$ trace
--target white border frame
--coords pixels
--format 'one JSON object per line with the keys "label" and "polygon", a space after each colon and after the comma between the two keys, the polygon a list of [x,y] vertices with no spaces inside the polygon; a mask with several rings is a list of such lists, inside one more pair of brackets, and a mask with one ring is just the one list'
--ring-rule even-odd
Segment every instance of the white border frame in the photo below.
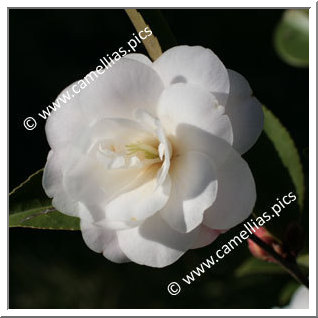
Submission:
{"label": "white border frame", "polygon": [[[195,0],[195,7],[193,2],[182,2],[184,8],[212,8],[231,8],[271,8],[310,7],[310,57],[309,82],[310,92],[309,145],[310,149],[309,168],[309,195],[310,219],[309,226],[310,248],[309,265],[310,281],[310,296],[309,309],[199,309],[53,309],[7,309],[8,292],[7,285],[8,262],[1,262],[0,311],[1,316],[43,316],[47,315],[64,316],[102,316],[109,315],[118,316],[122,315],[137,316],[205,316],[209,315],[218,316],[300,316],[316,316],[316,196],[316,9],[316,1],[284,1],[280,0],[256,1],[241,0],[239,7],[235,1],[217,0],[212,2],[200,0]],[[8,84],[6,71],[7,67],[7,56],[8,48],[7,44],[8,8],[30,8],[34,7],[53,8],[57,7],[66,8],[114,8],[119,7],[123,8],[132,7],[132,2],[125,0],[107,2],[100,0],[91,0],[87,1],[81,0],[74,1],[68,0],[49,0],[45,2],[38,0],[29,1],[18,0],[14,1],[5,1],[1,6],[0,20],[1,30],[1,43],[6,43],[7,49],[2,48],[0,52],[1,58],[1,95],[2,99],[0,132],[1,144],[8,144],[8,125],[7,121],[8,115],[5,106],[8,100]],[[8,185],[5,178],[1,178],[1,204],[2,208],[1,219],[2,230],[0,239],[2,255],[8,255],[8,238],[7,215],[4,211],[8,211]],[[179,8],[180,1],[172,0],[151,1],[151,7],[149,1],[143,0],[138,0],[133,3],[136,8],[148,7]],[[7,156],[1,155],[1,168],[5,170],[8,166]]]}

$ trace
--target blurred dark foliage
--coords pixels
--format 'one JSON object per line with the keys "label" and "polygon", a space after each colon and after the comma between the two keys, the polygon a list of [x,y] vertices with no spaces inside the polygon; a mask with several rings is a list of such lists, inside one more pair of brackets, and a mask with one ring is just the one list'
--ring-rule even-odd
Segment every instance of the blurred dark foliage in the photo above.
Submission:
{"label": "blurred dark foliage", "polygon": [[[9,308],[269,308],[281,304],[279,295],[291,278],[285,274],[250,275],[238,278],[233,271],[250,255],[245,244],[237,248],[223,260],[189,286],[182,284],[183,290],[178,296],[170,296],[165,288],[169,282],[178,281],[213,253],[218,246],[237,233],[238,229],[234,228],[208,247],[190,251],[176,263],[164,269],[157,269],[131,264],[114,264],[87,248],[79,232],[33,230],[29,229],[10,229],[9,244]],[[24,180],[32,173],[44,166],[49,149],[44,132],[44,120],[39,120],[36,130],[28,131],[22,126],[25,117],[34,116],[53,101],[59,92],[69,84],[82,77],[98,65],[100,57],[117,50],[131,38],[134,28],[123,10],[70,10],[36,10],[10,9],[9,14],[9,128],[9,186],[10,190]],[[275,113],[290,132],[300,153],[307,183],[308,177],[308,118],[309,114],[308,99],[308,69],[293,68],[279,59],[273,48],[273,32],[284,10],[261,9],[254,10],[193,10],[176,10],[161,10],[178,44],[199,45],[210,48],[217,54],[226,66],[239,72],[246,77],[259,100]],[[263,161],[253,162],[253,150],[246,157],[251,166],[260,171],[270,159],[264,154]],[[272,194],[271,183],[261,187],[258,197],[268,199],[268,193]],[[272,203],[261,199],[258,206],[261,213]],[[281,188],[277,196],[288,193],[291,189]],[[308,202],[307,198],[304,215],[308,215]],[[144,48],[140,45],[137,52],[146,53]],[[274,186],[276,181],[274,174],[270,179]],[[305,229],[308,222],[305,216],[303,222]]]}

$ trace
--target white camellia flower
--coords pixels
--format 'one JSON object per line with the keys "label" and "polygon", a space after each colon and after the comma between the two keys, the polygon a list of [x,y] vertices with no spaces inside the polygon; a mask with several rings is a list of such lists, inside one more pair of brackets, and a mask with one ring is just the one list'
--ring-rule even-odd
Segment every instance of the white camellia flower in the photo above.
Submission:
{"label": "white camellia flower", "polygon": [[241,222],[251,214],[256,198],[255,184],[249,167],[241,157],[256,141],[263,127],[263,115],[260,103],[253,95],[250,87],[245,78],[233,71],[227,70],[219,59],[211,50],[198,46],[177,46],[167,51],[153,63],[145,56],[140,54],[127,55],[71,100],[63,107],[52,114],[46,125],[47,138],[51,148],[43,175],[43,186],[48,196],[53,198],[52,204],[58,210],[68,215],[79,217],[84,240],[89,247],[115,263],[130,261],[154,267],[163,267],[173,263],[188,250],[210,244],[219,234]]}

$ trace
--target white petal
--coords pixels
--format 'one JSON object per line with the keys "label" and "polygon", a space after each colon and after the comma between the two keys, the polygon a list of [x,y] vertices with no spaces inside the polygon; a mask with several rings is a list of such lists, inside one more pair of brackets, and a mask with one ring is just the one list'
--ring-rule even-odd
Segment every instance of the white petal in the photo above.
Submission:
{"label": "white petal", "polygon": [[122,148],[125,152],[125,145],[133,143],[151,137],[148,132],[144,131],[137,122],[125,119],[102,119],[89,129],[81,139],[82,147],[79,149],[73,146],[68,147],[67,155],[63,163],[64,179],[64,184],[66,189],[75,200],[80,201],[92,210],[98,202],[98,206],[95,208],[99,211],[94,213],[95,220],[99,220],[105,218],[105,212],[103,209],[107,203],[123,192],[130,190],[132,184],[142,172],[137,162],[133,165],[133,160],[124,163],[129,165],[123,169],[116,167],[118,169],[113,169],[119,159],[114,155],[113,162],[111,157],[100,152],[100,146],[108,144],[120,152]]}
{"label": "white petal", "polygon": [[[70,160],[69,167],[64,171],[65,175],[64,180],[65,187],[74,200],[82,202],[91,213],[95,222],[101,221],[104,227],[115,228],[121,228],[129,226],[136,226],[143,220],[153,214],[164,206],[168,199],[170,191],[170,180],[168,175],[160,186],[157,183],[157,173],[160,167],[160,164],[151,164],[151,169],[138,164],[134,165],[130,161],[123,163],[122,157],[112,157],[107,155],[107,149],[95,157],[95,152],[99,150],[101,140],[106,144],[109,139],[110,144],[114,143],[120,154],[121,146],[124,150],[126,144],[137,142],[146,138],[151,138],[148,132],[141,129],[139,123],[126,119],[102,119],[94,125],[86,135],[86,144],[91,145],[91,149],[77,155],[73,154],[79,160]],[[109,161],[102,160],[104,154]],[[118,163],[124,164],[124,170]]]}
{"label": "white petal", "polygon": [[156,215],[146,220],[141,226],[126,230],[119,231],[117,232],[119,245],[122,250],[127,256],[131,260],[136,263],[154,267],[162,267],[167,266],[173,263],[185,253],[192,245],[198,235],[198,231],[196,230],[189,233],[180,233],[174,230],[167,225],[157,213]]}
{"label": "white petal", "polygon": [[264,117],[261,104],[256,98],[252,96],[252,91],[246,79],[238,73],[231,70],[228,70],[230,81],[230,93],[225,110],[230,119],[233,130],[233,147],[238,150],[241,154],[244,153],[251,148],[258,138],[263,128]]}
{"label": "white petal", "polygon": [[104,257],[114,262],[119,263],[128,262],[130,261],[127,257],[122,251],[119,246],[116,232],[105,229],[103,227],[81,220],[81,223],[80,223],[82,235],[85,242],[89,248],[98,253],[103,253]]}
{"label": "white petal", "polygon": [[[51,148],[63,147],[67,145],[70,145],[79,139],[79,135],[87,128],[101,118],[110,117],[132,118],[135,108],[142,108],[146,109],[150,112],[154,112],[157,101],[163,89],[163,84],[157,73],[150,67],[138,61],[131,59],[122,59],[113,66],[100,75],[96,72],[86,76],[86,80],[83,79],[74,83],[65,89],[59,96],[66,95],[73,96],[68,102],[66,97],[67,104],[60,102],[60,108],[52,112],[46,123],[46,134]],[[75,90],[80,93],[75,94],[71,87],[76,84]],[[79,90],[81,84],[83,89]]]}
{"label": "white petal", "polygon": [[152,66],[152,62],[146,55],[137,53],[133,53],[131,54],[127,54],[124,58],[132,59],[140,62],[145,64],[149,66]]}
{"label": "white petal", "polygon": [[98,119],[105,117],[127,118],[132,119],[134,111],[138,108],[147,109],[151,114],[154,110],[158,99],[163,89],[163,84],[157,73],[150,67],[138,61],[127,58],[120,59],[113,67],[107,70],[92,83],[80,92],[80,102],[84,113],[89,123],[95,122]]}
{"label": "white petal", "polygon": [[89,156],[82,156],[81,159],[65,172],[64,181],[64,186],[65,188],[73,199],[79,201],[85,205],[92,215],[95,222],[105,219],[105,206],[112,200],[122,193],[129,190],[132,184],[136,179],[140,173],[139,169],[117,169],[105,170],[101,164],[93,158]]}
{"label": "white petal", "polygon": [[165,221],[173,228],[181,232],[189,232],[201,224],[203,218],[203,214],[206,209],[212,205],[216,197],[217,191],[217,183],[215,170],[210,158],[204,154],[196,152],[189,152],[174,159],[169,172],[172,180],[172,185],[171,194],[168,202],[160,212]]}
{"label": "white petal", "polygon": [[44,189],[46,193],[49,197],[53,198],[52,205],[59,211],[65,214],[72,216],[79,217],[84,220],[90,221],[94,220],[95,216],[91,214],[91,211],[84,206],[77,197],[74,197],[67,187],[65,181],[67,173],[67,160],[72,161],[72,157],[73,154],[68,151],[70,149],[63,149],[59,152],[50,151],[46,165],[43,173],[42,184]]}
{"label": "white petal", "polygon": [[73,199],[70,195],[66,190],[63,183],[63,178],[62,165],[64,161],[67,157],[67,154],[63,155],[63,151],[62,153],[53,152],[52,149],[49,153],[43,174],[42,183],[44,189],[47,195],[51,198],[53,198],[52,204],[56,209],[65,214],[72,216],[79,216],[79,208],[78,201]]}
{"label": "white petal", "polygon": [[248,165],[233,148],[222,165],[217,166],[218,193],[216,199],[212,206],[208,209],[206,211],[204,215],[204,224],[214,229],[228,229],[235,226],[245,220],[252,212],[256,199],[256,191],[253,177]]}
{"label": "white petal", "polygon": [[256,191],[253,177],[247,163],[241,157],[227,142],[200,129],[189,125],[184,125],[180,124],[177,130],[177,136],[173,143],[174,145],[178,143],[178,148],[181,153],[186,153],[186,151],[195,151],[204,153],[211,157],[216,167],[218,186],[218,192],[216,201],[213,204],[205,213],[208,220],[205,224],[214,229],[228,229],[241,222],[252,212],[256,197]]}
{"label": "white petal", "polygon": [[176,136],[169,136],[172,142],[174,149],[174,154],[182,155],[190,151],[194,151],[204,153],[210,157],[217,166],[221,165],[225,160],[229,154],[232,150],[232,146],[227,142],[220,138],[205,131],[201,129],[188,124],[180,124],[177,128]]}
{"label": "white petal", "polygon": [[217,100],[212,94],[200,87],[189,84],[184,84],[180,83],[169,87],[164,90],[159,100],[157,111],[158,116],[165,130],[166,134],[175,134],[178,125],[182,123],[192,125],[202,129],[227,141],[232,145],[233,137],[231,124],[227,115],[224,115],[224,107],[219,105]]}
{"label": "white petal", "polygon": [[198,238],[192,246],[191,249],[201,248],[210,244],[221,234],[221,231],[217,230],[214,230],[202,224],[200,227],[199,232]]}
{"label": "white petal", "polygon": [[113,200],[109,202],[105,208],[105,214],[106,218],[103,222],[105,225],[108,222],[121,222],[125,223],[129,226],[136,226],[138,225],[147,218],[151,216],[164,207],[168,200],[170,195],[171,183],[169,175],[168,175],[163,183],[158,187],[156,177],[158,169],[155,164],[154,166],[149,168],[138,178],[137,178],[132,186],[130,191],[126,191],[118,196]]}
{"label": "white petal", "polygon": [[[73,83],[66,88],[60,93],[56,99],[61,107],[56,107],[56,112],[49,108],[50,114],[46,122],[45,128],[47,139],[49,144],[52,149],[59,149],[66,146],[72,140],[76,140],[83,131],[88,124],[83,112],[80,106],[79,101],[79,95],[74,94],[74,97],[69,100],[63,97],[63,95],[71,97],[72,91],[72,86],[76,83]],[[59,99],[61,98],[67,102],[65,104]]]}
{"label": "white petal", "polygon": [[225,105],[228,93],[229,93],[229,81],[227,71],[223,64],[220,60],[210,49],[206,49],[200,46],[192,46],[192,47],[183,45],[174,47],[166,51],[153,63],[153,67],[160,75],[163,80],[166,87],[176,83],[188,83],[198,85],[217,96],[218,100],[221,105]]}

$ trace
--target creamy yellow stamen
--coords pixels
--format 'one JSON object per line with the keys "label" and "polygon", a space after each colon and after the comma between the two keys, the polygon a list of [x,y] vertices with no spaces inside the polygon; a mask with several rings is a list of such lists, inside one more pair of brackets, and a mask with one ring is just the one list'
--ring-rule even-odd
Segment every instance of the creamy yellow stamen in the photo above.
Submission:
{"label": "creamy yellow stamen", "polygon": [[154,159],[159,158],[159,154],[158,150],[154,147],[148,144],[143,143],[139,143],[137,144],[133,144],[124,146],[126,147],[128,151],[127,155],[137,155],[139,152],[139,155],[141,155],[146,159]]}

